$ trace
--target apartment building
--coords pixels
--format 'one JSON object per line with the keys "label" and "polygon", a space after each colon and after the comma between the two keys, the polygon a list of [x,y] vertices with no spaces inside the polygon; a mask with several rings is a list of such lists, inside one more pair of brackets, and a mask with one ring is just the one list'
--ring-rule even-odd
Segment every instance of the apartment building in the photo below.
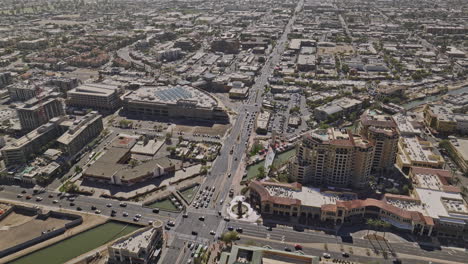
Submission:
{"label": "apartment building", "polygon": [[99,112],[93,111],[81,118],[76,120],[67,121],[68,124],[61,124],[64,125],[69,125],[68,131],[58,138],[57,140],[62,150],[68,157],[73,158],[76,154],[80,152],[82,148],[86,146],[89,142],[99,135],[103,129],[102,116],[97,113]]}
{"label": "apartment building", "polygon": [[41,126],[15,141],[11,143],[6,145],[1,151],[2,155],[7,166],[20,165],[25,163],[35,154],[46,149],[43,149],[43,147],[52,140],[58,137],[63,131],[59,124],[62,122],[63,117],[56,117],[51,119],[48,123]]}
{"label": "apartment building", "polygon": [[374,145],[369,141],[359,136],[351,134],[350,131],[331,128],[327,130],[316,130],[303,136],[301,143],[297,147],[297,155],[294,160],[289,165],[289,169],[293,180],[303,184],[361,188],[366,185],[371,171],[374,153]]}
{"label": "apartment building", "polygon": [[366,110],[361,116],[358,123],[357,130],[358,134],[359,134],[374,144],[374,155],[372,163],[372,170],[383,170],[392,168],[395,162],[398,149],[398,141],[399,137],[395,121],[389,116],[375,110]]}
{"label": "apartment building", "polygon": [[51,97],[43,98],[40,102],[37,98],[33,98],[27,101],[22,105],[18,106],[17,109],[18,116],[21,126],[24,131],[30,131],[46,123],[51,119],[55,117],[65,115],[64,107],[60,99]]}

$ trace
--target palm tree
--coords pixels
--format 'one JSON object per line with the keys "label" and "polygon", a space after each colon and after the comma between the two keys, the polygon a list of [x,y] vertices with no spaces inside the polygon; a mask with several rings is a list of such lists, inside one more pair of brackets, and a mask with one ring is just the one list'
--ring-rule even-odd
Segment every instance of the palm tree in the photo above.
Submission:
{"label": "palm tree", "polygon": [[389,223],[385,221],[381,221],[381,226],[383,229],[383,238],[385,238],[385,234],[387,229],[389,229],[392,225]]}
{"label": "palm tree", "polygon": [[367,236],[369,233],[370,228],[372,228],[376,226],[376,220],[370,218],[366,220],[366,224],[368,227],[368,229]]}

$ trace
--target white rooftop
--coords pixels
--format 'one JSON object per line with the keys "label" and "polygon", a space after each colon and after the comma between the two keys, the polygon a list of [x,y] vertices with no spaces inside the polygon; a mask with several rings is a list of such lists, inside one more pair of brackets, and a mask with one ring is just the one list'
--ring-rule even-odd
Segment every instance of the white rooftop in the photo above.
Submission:
{"label": "white rooftop", "polygon": [[341,193],[329,191],[324,192],[320,192],[320,188],[314,188],[303,186],[302,187],[301,191],[297,191],[283,187],[266,185],[265,187],[272,196],[283,197],[301,200],[302,205],[315,207],[319,207],[325,204],[334,204],[338,201],[345,201],[357,199],[356,195],[352,193]]}
{"label": "white rooftop", "polygon": [[458,193],[452,193],[434,190],[418,188],[414,188],[421,201],[425,211],[425,215],[438,219],[442,218],[447,219],[452,219],[452,221],[461,220],[468,221],[468,209],[464,201],[462,196]]}

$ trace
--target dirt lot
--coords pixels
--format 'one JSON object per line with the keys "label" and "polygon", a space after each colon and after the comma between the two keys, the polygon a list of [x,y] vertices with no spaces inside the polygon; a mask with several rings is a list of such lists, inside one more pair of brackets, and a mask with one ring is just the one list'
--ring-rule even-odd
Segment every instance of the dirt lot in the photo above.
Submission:
{"label": "dirt lot", "polygon": [[97,78],[98,76],[98,72],[97,70],[87,69],[78,69],[74,71],[69,73],[65,73],[65,77],[73,78],[77,78],[82,81],[85,81],[91,78]]}
{"label": "dirt lot", "polygon": [[317,51],[317,54],[321,55],[326,54],[334,55],[335,54],[341,53],[346,54],[350,54],[354,52],[354,48],[350,45],[337,45],[339,46],[331,47],[319,47]]}
{"label": "dirt lot", "polygon": [[12,212],[4,219],[0,223],[0,237],[2,238],[0,241],[0,249],[4,249],[9,247],[23,242],[38,236],[44,231],[61,228],[68,222],[70,222],[70,220],[59,219],[50,217],[46,220],[40,220],[33,217],[23,215]]}
{"label": "dirt lot", "polygon": [[229,127],[229,125],[215,124],[214,125],[209,127],[207,126],[192,126],[178,125],[174,128],[174,132],[178,132],[181,131],[185,133],[204,134],[212,135],[212,136],[216,135],[223,136]]}
{"label": "dirt lot", "polygon": [[[106,222],[106,218],[96,215],[89,214],[79,213],[75,211],[61,210],[66,212],[75,214],[83,216],[83,222],[82,224],[68,230],[63,234],[40,243],[3,258],[0,258],[0,263],[5,263],[19,257],[27,254],[39,249],[55,243],[64,239],[72,236],[79,233],[87,230],[93,227]],[[0,239],[0,243],[6,240],[2,238]],[[0,222],[0,226],[4,225],[2,220],[2,222]],[[0,236],[4,235],[0,231]]]}

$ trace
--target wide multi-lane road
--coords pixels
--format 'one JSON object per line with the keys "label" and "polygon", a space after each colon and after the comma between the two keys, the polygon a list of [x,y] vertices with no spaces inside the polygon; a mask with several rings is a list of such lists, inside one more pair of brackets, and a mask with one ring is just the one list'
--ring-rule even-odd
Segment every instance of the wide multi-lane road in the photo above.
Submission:
{"label": "wide multi-lane road", "polygon": [[[118,220],[132,221],[137,214],[141,215],[141,219],[137,222],[146,224],[150,221],[159,220],[164,222],[175,219],[176,215],[173,213],[162,211],[158,213],[153,213],[151,208],[146,208],[138,204],[127,202],[125,207],[120,206],[120,202],[115,200],[78,195],[79,196],[74,195],[66,198],[65,195],[59,195],[59,192],[51,191],[47,190],[41,193],[33,193],[33,189],[26,189],[16,186],[3,186],[3,190],[0,191],[0,200],[26,204],[53,209],[63,209],[83,212],[88,213],[96,214],[96,210],[100,211],[100,215],[110,217],[112,209],[116,211],[115,216],[111,218]],[[32,197],[29,199],[25,198],[28,196]],[[38,202],[38,197],[43,200],[39,201]],[[129,214],[124,217],[124,213]]]}
{"label": "wide multi-lane road", "polygon": [[[249,140],[252,135],[253,125],[248,128],[248,123],[254,120],[253,113],[260,111],[262,100],[263,102],[263,91],[274,68],[278,63],[285,49],[287,42],[287,37],[296,18],[295,12],[285,27],[282,35],[275,46],[250,91],[250,95],[246,104],[244,104],[237,109],[238,114],[235,119],[230,132],[223,140],[223,145],[219,155],[212,165],[210,172],[200,189],[203,190],[207,187],[211,188],[215,187],[213,198],[209,207],[201,209],[189,208],[187,210],[188,217],[184,218],[181,214],[177,219],[175,229],[168,232],[170,238],[168,244],[168,250],[165,255],[163,263],[185,263],[183,261],[188,259],[191,252],[187,249],[187,244],[193,242],[208,245],[224,232],[227,224],[223,219],[224,214],[223,205],[219,202],[222,200],[226,201],[228,197],[230,188],[237,183],[233,182],[247,150]],[[303,1],[300,1],[297,6],[296,11],[302,9]],[[222,216],[217,215],[220,210],[222,212]],[[199,220],[201,216],[205,217],[203,221]],[[214,230],[214,235],[209,233]],[[227,176],[232,174],[232,178]],[[194,230],[197,234],[192,233]]]}

